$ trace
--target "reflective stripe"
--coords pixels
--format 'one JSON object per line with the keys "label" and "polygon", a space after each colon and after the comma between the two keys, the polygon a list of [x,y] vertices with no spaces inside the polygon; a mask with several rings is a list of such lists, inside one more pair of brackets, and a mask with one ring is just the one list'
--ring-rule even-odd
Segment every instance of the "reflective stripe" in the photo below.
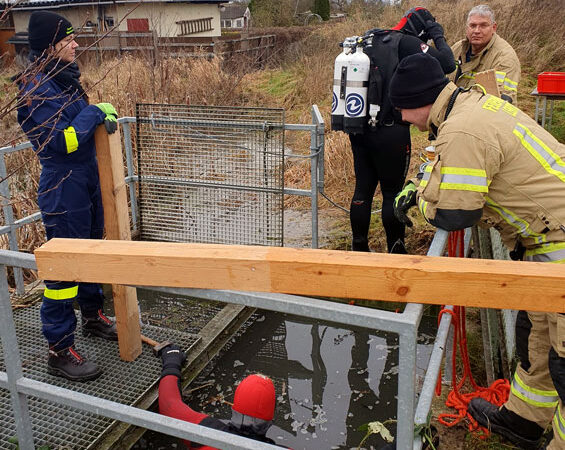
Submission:
{"label": "reflective stripe", "polygon": [[534,249],[526,250],[525,254],[525,258],[527,261],[546,262],[558,263],[565,264],[565,242],[560,242],[558,243],[548,243]]}
{"label": "reflective stripe", "polygon": [[496,81],[500,83],[503,83],[505,79],[506,75],[506,72],[498,71],[495,72],[496,77]]}
{"label": "reflective stripe", "polygon": [[461,75],[460,78],[470,79],[474,79],[476,74],[476,72],[469,72]]}
{"label": "reflective stripe", "polygon": [[558,432],[562,440],[565,440],[565,419],[562,414],[561,411],[561,407],[559,406],[556,410],[554,415],[553,422],[554,423],[553,430]]}
{"label": "reflective stripe", "polygon": [[431,164],[427,164],[424,171],[422,178],[419,185],[423,188],[424,187],[427,185],[430,178],[433,167]]}
{"label": "reflective stripe", "polygon": [[539,407],[554,408],[558,405],[559,398],[555,390],[546,391],[528,387],[519,377],[517,373],[515,373],[511,388],[512,393],[525,402],[531,405]]}
{"label": "reflective stripe", "polygon": [[53,289],[45,288],[44,293],[44,297],[54,300],[66,300],[75,298],[78,294],[78,284],[69,288],[59,289]]}
{"label": "reflective stripe", "polygon": [[418,206],[420,211],[424,216],[426,219],[426,211],[428,206],[428,202],[427,202],[421,198],[419,198],[418,201]]}
{"label": "reflective stripe", "polygon": [[77,150],[78,148],[78,141],[74,127],[70,126],[64,130],[65,141],[66,145],[67,153],[69,154]]}
{"label": "reflective stripe", "polygon": [[517,93],[517,87],[518,83],[511,80],[505,77],[503,86],[505,90],[516,91]]}
{"label": "reflective stripe", "polygon": [[534,232],[530,227],[529,223],[519,217],[514,213],[490,199],[487,195],[486,200],[486,204],[503,218],[503,220],[511,226],[517,229],[518,234],[522,237],[527,238],[532,238],[536,243],[540,244],[546,242],[546,235]]}
{"label": "reflective stripe", "polygon": [[557,177],[563,182],[565,182],[565,162],[542,141],[537,137],[526,127],[522,124],[518,123],[512,133],[519,138],[522,144],[528,151],[544,168],[549,173]]}
{"label": "reflective stripe", "polygon": [[482,169],[476,169],[452,167],[441,167],[441,176],[440,189],[449,190],[459,190],[488,193],[488,185],[486,175],[486,171]]}

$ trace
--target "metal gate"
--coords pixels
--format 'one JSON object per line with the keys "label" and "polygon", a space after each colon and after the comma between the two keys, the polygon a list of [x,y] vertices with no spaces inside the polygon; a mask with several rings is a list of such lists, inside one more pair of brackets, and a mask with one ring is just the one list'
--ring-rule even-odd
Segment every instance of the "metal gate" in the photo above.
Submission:
{"label": "metal gate", "polygon": [[284,110],[279,109],[179,105],[138,104],[136,110],[139,189],[139,209],[141,240],[280,246],[283,244]]}

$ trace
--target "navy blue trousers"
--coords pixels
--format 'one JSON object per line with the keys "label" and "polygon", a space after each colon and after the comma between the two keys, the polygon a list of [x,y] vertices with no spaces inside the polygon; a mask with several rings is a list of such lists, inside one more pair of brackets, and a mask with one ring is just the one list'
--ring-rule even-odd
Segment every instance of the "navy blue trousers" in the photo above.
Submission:
{"label": "navy blue trousers", "polygon": [[[38,192],[38,201],[48,240],[56,237],[63,238],[101,239],[103,235],[104,219],[97,164],[96,162],[85,167],[61,168],[56,169],[44,167],[41,174]],[[70,282],[45,280],[46,287],[41,308],[42,331],[52,349],[61,350],[74,344],[74,334],[77,321],[73,306],[75,300],[78,302],[82,315],[89,317],[96,315],[97,311],[103,308],[104,298],[100,284]]]}

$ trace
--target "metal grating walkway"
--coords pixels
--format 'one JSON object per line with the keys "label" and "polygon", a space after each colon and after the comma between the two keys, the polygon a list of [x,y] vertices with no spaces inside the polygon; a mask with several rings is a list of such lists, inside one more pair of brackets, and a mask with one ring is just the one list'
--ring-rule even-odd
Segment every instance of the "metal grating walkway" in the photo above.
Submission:
{"label": "metal grating walkway", "polygon": [[[149,346],[144,345],[142,353],[135,362],[120,361],[117,342],[111,342],[96,338],[84,338],[79,331],[76,336],[77,347],[104,368],[104,374],[95,381],[83,383],[76,383],[48,374],[46,370],[47,346],[42,334],[38,306],[14,311],[14,318],[24,373],[29,378],[129,405],[133,405],[157,382],[161,369],[160,361],[154,356]],[[48,445],[52,450],[61,448],[77,450],[89,448],[113,424],[113,420],[35,398],[30,398],[30,408],[36,445]],[[8,391],[0,389],[0,449],[16,450],[16,445],[7,442],[15,433],[15,424],[12,417]],[[157,341],[171,340],[188,350],[200,340],[199,336],[173,330],[146,325],[141,327],[143,334]],[[0,370],[5,371],[5,367],[0,342]]]}
{"label": "metal grating walkway", "polygon": [[282,246],[283,236],[284,140],[284,110],[263,108],[138,104],[136,108],[136,124],[139,183],[139,201],[141,240]]}

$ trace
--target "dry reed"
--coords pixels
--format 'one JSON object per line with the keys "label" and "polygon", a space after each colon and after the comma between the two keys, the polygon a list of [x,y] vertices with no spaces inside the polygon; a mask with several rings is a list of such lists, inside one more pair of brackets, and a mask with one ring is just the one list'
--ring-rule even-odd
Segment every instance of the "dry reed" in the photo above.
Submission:
{"label": "dry reed", "polygon": [[[103,60],[102,64],[82,64],[83,81],[92,102],[109,101],[115,105],[121,116],[134,115],[136,103],[151,102],[285,107],[288,122],[310,123],[310,106],[317,103],[328,125],[330,117],[333,60],[340,50],[338,44],[345,36],[358,35],[374,27],[389,27],[396,23],[406,9],[418,5],[428,7],[445,29],[447,41],[453,43],[464,36],[466,13],[478,2],[469,0],[408,0],[401,7],[393,6],[367,8],[353,7],[347,20],[315,26],[264,30],[281,36],[268,69],[257,69],[253,61],[242,59],[237,62],[226,62],[219,58],[209,59],[204,56],[190,59],[162,58],[155,63],[148,54]],[[543,70],[565,70],[565,24],[562,1],[542,0],[492,0],[490,4],[496,12],[499,33],[513,45],[522,63],[523,79],[519,89],[519,105],[528,112],[533,112],[529,92],[535,84],[534,75]],[[325,192],[338,204],[348,207],[354,183],[351,153],[347,135],[327,130],[325,154]],[[36,210],[35,202],[39,165],[30,152],[8,157],[8,173],[14,172],[12,185],[17,191],[12,204],[16,219]],[[287,184],[307,188],[310,168],[306,160],[294,160],[285,167]],[[1,118],[0,141],[1,146],[24,140],[13,113]],[[30,225],[19,231],[20,248],[30,251],[44,240],[42,226]],[[295,153],[308,154],[310,142],[307,133],[288,133],[285,144]],[[1,103],[17,94],[8,77],[16,73],[17,67],[4,68],[1,74],[4,86],[0,96]],[[416,133],[413,143],[412,170],[418,166],[418,155],[427,142],[423,134]],[[413,251],[422,247],[417,237],[429,235],[429,228],[419,221]],[[382,250],[382,237],[378,235],[375,246]],[[307,205],[292,200],[291,206]],[[329,205],[323,200],[322,207]]]}

